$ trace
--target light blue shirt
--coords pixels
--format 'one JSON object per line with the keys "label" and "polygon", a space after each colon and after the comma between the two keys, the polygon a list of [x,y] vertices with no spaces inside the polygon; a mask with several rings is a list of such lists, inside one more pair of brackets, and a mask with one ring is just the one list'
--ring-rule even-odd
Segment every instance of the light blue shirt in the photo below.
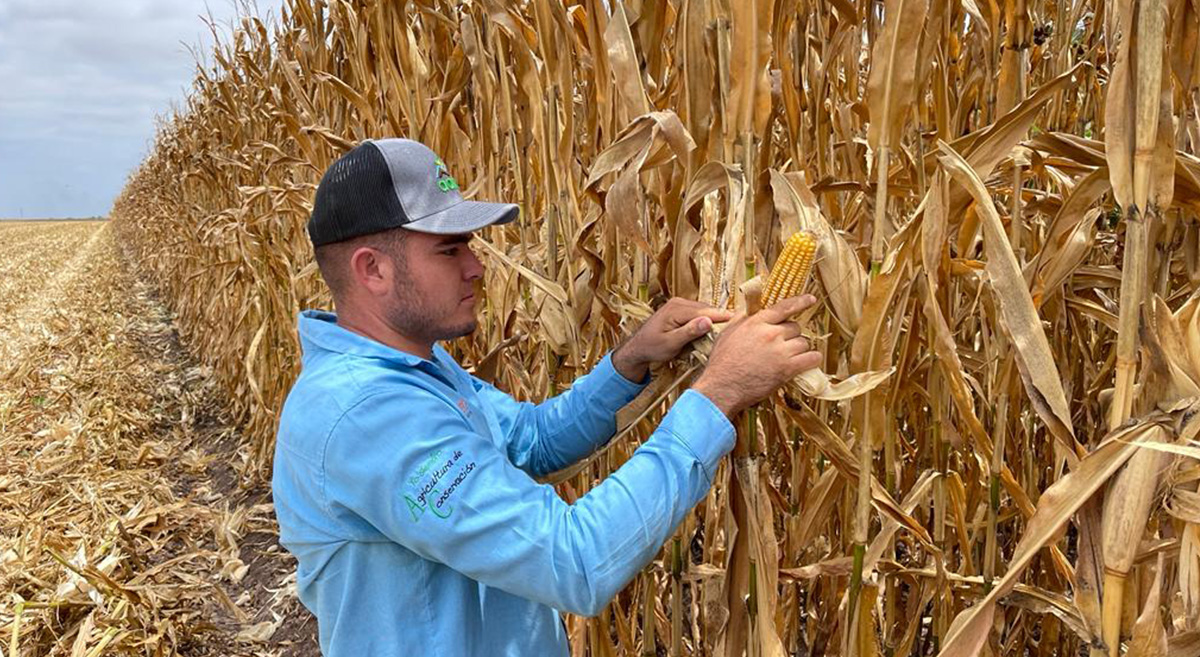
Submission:
{"label": "light blue shirt", "polygon": [[298,559],[298,596],[318,620],[321,650],[328,657],[569,655],[560,611],[595,616],[650,561],[687,513],[708,492],[720,458],[733,447],[734,429],[726,417],[703,394],[685,391],[654,433],[625,464],[571,505],[533,478],[565,467],[593,452],[614,435],[615,413],[642,389],[616,372],[608,356],[564,393],[541,404],[521,403],[465,371],[438,345],[431,361],[391,348],[339,327],[333,314],[306,310],[298,320],[304,367],[283,408],[275,451],[273,491],[282,544]]}

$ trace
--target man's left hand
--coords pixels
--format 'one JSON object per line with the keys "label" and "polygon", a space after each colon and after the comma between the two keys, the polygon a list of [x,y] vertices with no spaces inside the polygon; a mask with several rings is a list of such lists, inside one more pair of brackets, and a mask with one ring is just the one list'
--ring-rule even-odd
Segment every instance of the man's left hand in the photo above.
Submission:
{"label": "man's left hand", "polygon": [[612,361],[618,372],[628,380],[638,382],[645,379],[650,365],[671,360],[688,344],[711,331],[714,322],[729,321],[734,315],[733,311],[711,307],[699,302],[676,297],[671,299],[654,313],[633,335],[613,352]]}

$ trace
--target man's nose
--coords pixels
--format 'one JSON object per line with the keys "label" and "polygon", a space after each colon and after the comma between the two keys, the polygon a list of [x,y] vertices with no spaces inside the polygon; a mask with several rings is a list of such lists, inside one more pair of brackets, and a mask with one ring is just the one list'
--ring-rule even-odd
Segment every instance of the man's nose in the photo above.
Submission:
{"label": "man's nose", "polygon": [[464,276],[465,280],[474,280],[482,277],[485,269],[482,263],[473,250],[467,248],[467,263],[464,272]]}

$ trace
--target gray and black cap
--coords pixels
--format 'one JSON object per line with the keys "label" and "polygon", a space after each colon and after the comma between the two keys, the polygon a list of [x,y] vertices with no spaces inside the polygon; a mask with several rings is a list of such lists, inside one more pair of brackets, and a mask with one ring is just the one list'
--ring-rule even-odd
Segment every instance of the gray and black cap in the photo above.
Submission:
{"label": "gray and black cap", "polygon": [[518,216],[518,206],[511,204],[471,201],[462,199],[458,184],[440,158],[424,144],[407,139],[392,138],[365,141],[346,153],[329,167],[319,184],[308,226],[308,232],[314,247],[399,227],[424,233],[451,234],[471,232],[492,224],[510,222]]}

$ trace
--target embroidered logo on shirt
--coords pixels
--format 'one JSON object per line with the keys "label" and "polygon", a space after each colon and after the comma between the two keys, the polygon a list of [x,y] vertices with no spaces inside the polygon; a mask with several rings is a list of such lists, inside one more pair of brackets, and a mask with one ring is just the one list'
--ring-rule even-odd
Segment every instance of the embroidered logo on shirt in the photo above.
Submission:
{"label": "embroidered logo on shirt", "polygon": [[[448,518],[453,514],[454,508],[449,502],[458,488],[475,468],[476,464],[473,460],[462,464],[465,459],[462,451],[456,450],[449,456],[445,458],[445,450],[439,449],[425,458],[414,474],[406,478],[411,494],[404,494],[405,502],[414,522],[418,522],[427,510],[442,519]],[[456,472],[451,480],[451,473],[457,468]]]}
{"label": "embroidered logo on shirt", "polygon": [[471,416],[471,412],[470,408],[465,399],[460,397],[457,401],[456,404],[458,408],[465,416],[469,417]]}

